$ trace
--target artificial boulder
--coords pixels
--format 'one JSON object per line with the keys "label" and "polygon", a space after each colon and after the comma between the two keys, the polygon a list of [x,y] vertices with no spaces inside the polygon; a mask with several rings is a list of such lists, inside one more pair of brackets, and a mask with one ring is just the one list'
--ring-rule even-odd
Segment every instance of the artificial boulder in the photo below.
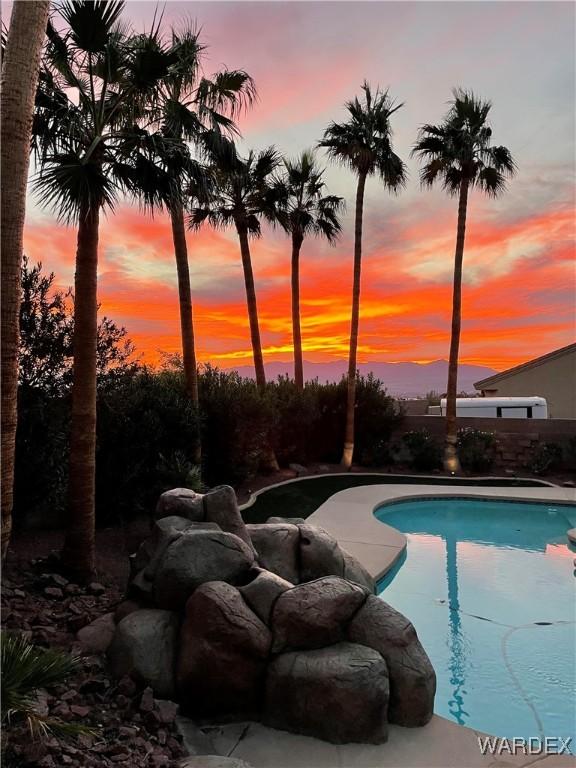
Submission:
{"label": "artificial boulder", "polygon": [[120,621],[116,628],[114,637],[108,649],[108,655],[113,675],[118,678],[129,675],[152,688],[155,695],[162,698],[173,698],[175,694],[174,676],[175,664],[175,655],[179,624],[178,616],[170,611],[155,609],[145,609],[132,612]]}
{"label": "artificial boulder", "polygon": [[87,653],[105,653],[112,641],[115,631],[115,626],[114,613],[110,612],[99,617],[89,624],[80,629],[77,633],[77,640],[83,651]]}
{"label": "artificial boulder", "polygon": [[336,540],[321,528],[306,524],[299,526],[300,534],[300,582],[307,582],[325,576],[333,576],[344,577],[344,555]]}
{"label": "artificial boulder", "polygon": [[359,643],[377,650],[385,659],[389,669],[390,687],[389,722],[406,727],[423,726],[431,719],[436,687],[436,676],[430,660],[419,641],[415,629],[409,620],[382,600],[370,595],[348,627],[348,639],[354,643]]}
{"label": "artificial boulder", "polygon": [[226,485],[222,485],[214,488],[204,495],[205,520],[215,523],[223,530],[236,535],[252,548],[252,543],[239,509],[235,492],[233,488]]}
{"label": "artificial boulder", "polygon": [[271,633],[267,627],[246,604],[237,588],[223,582],[214,582],[199,587],[188,601],[180,639],[180,650],[177,673],[177,684],[183,708],[192,715],[213,716],[228,715],[251,717],[261,708],[266,667],[271,644]]}
{"label": "artificial boulder", "polygon": [[254,563],[254,553],[246,543],[233,534],[215,530],[196,530],[192,528],[184,531],[165,549],[155,572],[153,593],[156,605],[177,611],[183,608],[188,598],[196,588],[207,582],[222,581],[240,584]]}
{"label": "artificial boulder", "polygon": [[284,653],[272,660],[267,672],[264,723],[272,727],[316,737],[334,743],[358,742],[379,744],[385,742],[388,736],[387,713],[389,689],[386,663],[378,652],[365,646],[348,643],[339,643],[322,649]]}
{"label": "artificial boulder", "polygon": [[373,595],[376,591],[376,585],[374,580],[364,566],[354,557],[344,550],[341,550],[344,558],[344,572],[343,576],[346,580],[351,581],[364,587]]}
{"label": "artificial boulder", "polygon": [[160,495],[156,508],[155,515],[157,519],[164,518],[170,516],[177,516],[185,518],[189,520],[199,522],[204,520],[203,495],[186,488],[176,488],[165,492]]}
{"label": "artificial boulder", "polygon": [[248,605],[265,624],[269,625],[271,612],[274,605],[279,595],[293,587],[294,585],[276,574],[266,570],[259,568],[253,570],[250,575],[253,575],[253,579],[238,589]]}
{"label": "artificial boulder", "polygon": [[287,649],[313,649],[332,644],[344,639],[347,624],[367,599],[367,591],[357,585],[336,577],[326,577],[307,583],[298,585],[280,595],[276,600],[271,617],[271,625],[273,633],[273,652],[277,653]]}
{"label": "artificial boulder", "polygon": [[263,568],[276,574],[294,585],[300,581],[299,566],[299,556],[300,534],[297,525],[282,524],[248,524],[247,529],[257,553],[260,564]]}

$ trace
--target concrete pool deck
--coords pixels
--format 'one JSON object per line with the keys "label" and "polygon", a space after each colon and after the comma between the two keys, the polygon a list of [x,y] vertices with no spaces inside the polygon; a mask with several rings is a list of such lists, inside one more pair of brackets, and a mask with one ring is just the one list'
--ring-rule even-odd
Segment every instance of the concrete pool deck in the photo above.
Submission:
{"label": "concrete pool deck", "polygon": [[[336,745],[308,737],[271,729],[257,723],[237,724],[221,727],[219,736],[221,753],[246,761],[254,768],[508,768],[526,768],[532,765],[544,768],[567,768],[576,766],[576,758],[570,755],[482,754],[477,738],[485,734],[435,715],[426,727],[412,729],[390,726],[390,739],[385,745],[358,744]],[[576,504],[576,489],[561,487],[491,487],[388,484],[356,487],[336,493],[321,505],[306,521],[328,531],[344,549],[355,556],[376,580],[382,578],[402,554],[406,546],[406,537],[394,528],[378,521],[373,511],[383,504],[424,497],[490,498],[509,501],[544,502],[563,504]]]}
{"label": "concrete pool deck", "polygon": [[[359,560],[375,580],[381,579],[401,556],[406,546],[406,538],[402,533],[380,521],[374,516],[375,509],[384,504],[411,499],[448,497],[497,499],[506,501],[545,502],[569,504],[576,504],[576,489],[564,487],[492,487],[388,484],[359,486],[336,493],[327,500],[307,519],[309,523],[323,528],[334,537],[343,548]],[[571,524],[576,525],[576,519],[571,519]]]}

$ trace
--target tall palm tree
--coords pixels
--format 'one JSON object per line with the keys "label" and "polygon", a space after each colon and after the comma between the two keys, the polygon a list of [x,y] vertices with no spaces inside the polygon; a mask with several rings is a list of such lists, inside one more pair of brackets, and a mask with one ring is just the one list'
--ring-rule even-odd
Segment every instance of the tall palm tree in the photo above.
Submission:
{"label": "tall palm tree", "polygon": [[197,229],[206,221],[216,228],[235,227],[239,240],[244,277],[256,381],[259,389],[263,390],[266,384],[257,307],[257,303],[251,257],[249,238],[261,236],[261,219],[274,223],[277,219],[277,201],[278,195],[273,176],[282,161],[279,154],[272,146],[258,153],[250,151],[247,158],[241,158],[229,144],[227,152],[224,148],[214,155],[214,186],[211,196],[191,211],[190,226]]}
{"label": "tall palm tree", "polygon": [[14,0],[2,64],[1,85],[1,202],[1,352],[1,554],[3,559],[10,539],[12,517],[15,439],[17,419],[17,397],[20,285],[20,270],[23,252],[23,236],[30,141],[34,102],[42,46],[49,12],[49,0],[30,1]]}
{"label": "tall palm tree", "polygon": [[506,186],[506,178],[514,176],[516,166],[509,150],[503,146],[491,146],[492,131],[488,122],[491,103],[478,98],[470,91],[455,89],[451,106],[440,125],[424,125],[420,128],[418,139],[411,152],[422,159],[421,181],[424,186],[431,187],[438,181],[449,195],[458,197],[458,218],[454,268],[451,334],[447,391],[446,436],[444,456],[445,469],[453,473],[459,471],[460,467],[456,449],[457,433],[456,408],[457,378],[461,320],[462,270],[464,250],[468,194],[475,187],[494,198],[503,192]]}
{"label": "tall palm tree", "polygon": [[402,105],[394,102],[386,91],[377,88],[373,94],[368,82],[363,82],[363,100],[357,98],[345,104],[350,118],[344,123],[331,123],[325,131],[323,139],[318,145],[326,148],[330,157],[353,171],[357,176],[357,184],[355,214],[354,263],[352,306],[347,387],[347,399],[344,447],[341,463],[344,468],[349,469],[352,463],[354,447],[355,403],[358,333],[360,304],[363,206],[366,181],[369,176],[378,176],[384,187],[391,192],[398,192],[405,184],[406,168],[403,162],[393,151],[390,118]]}
{"label": "tall palm tree", "polygon": [[61,34],[52,23],[48,23],[48,44],[41,72],[33,134],[39,172],[34,183],[40,201],[53,207],[64,222],[77,224],[73,354],[74,358],[69,474],[69,522],[63,554],[64,564],[81,577],[89,576],[94,568],[97,298],[98,236],[101,210],[113,208],[122,190],[137,195],[142,180],[154,176],[158,171],[152,147],[162,138],[149,136],[138,124],[157,95],[158,85],[166,74],[171,61],[160,44],[156,29],[147,34],[129,37],[119,23],[124,4],[121,0],[68,0],[59,6],[61,19],[67,28]]}
{"label": "tall palm tree", "polygon": [[[170,214],[178,283],[183,365],[188,394],[197,410],[199,406],[197,363],[196,359],[191,288],[186,237],[183,199],[186,189],[202,187],[208,183],[203,167],[189,151],[187,143],[192,143],[200,156],[212,148],[222,135],[231,135],[237,131],[232,119],[242,107],[250,105],[255,97],[255,87],[252,79],[243,71],[223,70],[210,79],[202,77],[200,71],[201,59],[204,48],[199,39],[199,32],[188,26],[182,32],[171,30],[171,41],[168,52],[171,59],[170,68],[160,88],[160,127],[163,136],[171,141],[167,146],[168,152],[162,159],[167,175],[168,184],[164,184],[165,202]],[[199,438],[194,450],[196,463],[200,463],[201,447]],[[173,148],[176,142],[178,151]]]}
{"label": "tall palm tree", "polygon": [[306,236],[311,235],[324,236],[330,243],[334,243],[341,230],[339,215],[344,206],[343,198],[325,194],[325,183],[322,178],[324,172],[318,166],[313,152],[305,151],[294,161],[284,160],[284,171],[278,182],[280,199],[279,206],[279,222],[292,239],[291,277],[293,337],[295,382],[299,390],[304,387],[299,288],[299,261],[301,247]]}

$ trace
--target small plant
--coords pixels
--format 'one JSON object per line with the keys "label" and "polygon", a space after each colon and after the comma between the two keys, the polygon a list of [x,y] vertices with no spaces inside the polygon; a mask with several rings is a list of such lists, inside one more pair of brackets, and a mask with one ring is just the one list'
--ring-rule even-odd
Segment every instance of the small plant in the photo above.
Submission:
{"label": "small plant", "polygon": [[537,475],[545,475],[549,471],[558,468],[562,462],[562,449],[560,445],[556,443],[546,443],[544,444],[539,444],[535,449],[530,467],[531,471]]}
{"label": "small plant", "polygon": [[418,471],[423,471],[435,469],[439,467],[441,462],[441,449],[437,442],[427,429],[409,431],[403,435],[402,440],[410,452],[411,458],[411,466]]}
{"label": "small plant", "polygon": [[3,751],[5,750],[13,728],[25,727],[33,739],[42,739],[50,735],[67,736],[76,736],[90,731],[83,726],[63,722],[56,718],[49,718],[41,711],[40,700],[40,691],[65,682],[78,668],[81,659],[53,649],[43,649],[33,645],[26,639],[19,635],[2,632],[0,636],[1,648],[1,662],[0,681],[2,690],[1,717],[3,736]]}
{"label": "small plant", "polygon": [[493,464],[495,456],[496,438],[494,433],[472,428],[465,428],[458,431],[457,446],[458,456],[463,467],[476,472],[489,470]]}
{"label": "small plant", "polygon": [[201,467],[190,461],[182,451],[178,450],[167,456],[160,454],[157,469],[159,478],[166,490],[176,487],[185,488],[198,492],[204,491],[204,487],[201,476]]}

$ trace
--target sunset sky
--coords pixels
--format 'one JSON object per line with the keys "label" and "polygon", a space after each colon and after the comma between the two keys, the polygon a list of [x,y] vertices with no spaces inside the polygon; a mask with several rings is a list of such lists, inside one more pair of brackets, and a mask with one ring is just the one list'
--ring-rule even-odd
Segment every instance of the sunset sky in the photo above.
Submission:
{"label": "sunset sky", "polygon": [[[392,117],[396,152],[408,163],[410,178],[406,190],[395,198],[372,179],[367,186],[359,361],[427,361],[448,357],[451,286],[457,203],[438,190],[426,191],[419,188],[417,161],[408,157],[420,123],[441,121],[453,86],[467,87],[493,102],[492,121],[494,141],[511,149],[519,169],[506,194],[494,202],[474,192],[470,199],[466,247],[461,361],[503,369],[574,341],[574,165],[575,103],[574,4],[567,2],[330,3],[166,2],[163,20],[166,27],[186,19],[196,20],[209,47],[204,66],[207,75],[223,67],[244,69],[254,77],[260,97],[255,107],[240,120],[244,147],[260,149],[272,144],[290,157],[315,144],[330,121],[345,119],[344,102],[359,93],[362,80],[390,88],[391,95],[406,105]],[[146,361],[155,362],[161,353],[180,350],[176,276],[169,220],[163,215],[147,217],[125,204],[102,221],[99,288],[100,311],[125,327]],[[188,236],[198,359],[227,367],[252,363],[239,249],[235,233],[206,230]],[[325,177],[331,192],[345,197],[347,204],[343,236],[335,247],[309,239],[302,250],[302,310],[305,359],[331,361],[347,355],[352,268],[354,178],[349,171],[328,165]],[[289,242],[283,233],[266,228],[252,249],[265,361],[291,359]],[[24,248],[29,258],[54,271],[62,288],[73,284],[75,231],[58,225],[50,211],[40,210],[30,198]],[[150,27],[156,3],[128,2],[125,15],[136,31]]]}

